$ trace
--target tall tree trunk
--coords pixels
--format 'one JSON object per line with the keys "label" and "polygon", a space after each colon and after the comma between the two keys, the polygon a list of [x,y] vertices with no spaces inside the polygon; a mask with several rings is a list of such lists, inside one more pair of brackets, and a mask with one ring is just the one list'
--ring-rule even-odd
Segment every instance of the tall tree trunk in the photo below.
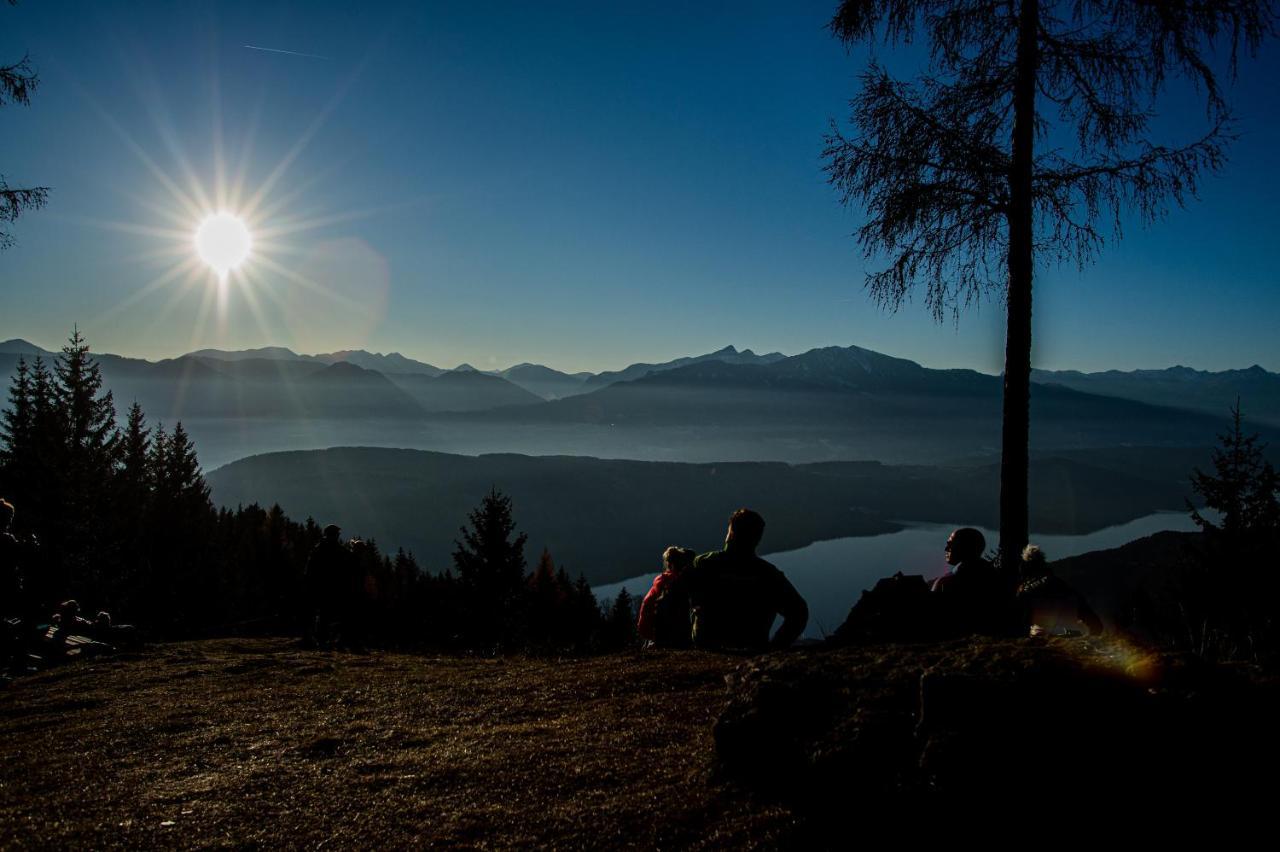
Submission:
{"label": "tall tree trunk", "polygon": [[1032,291],[1033,265],[1033,214],[1032,181],[1037,53],[1038,0],[1022,0],[1020,7],[1014,93],[1014,115],[1008,221],[1009,244],[1007,298],[1007,330],[1003,396],[1003,427],[1000,506],[1000,550],[1005,566],[1014,564],[1029,537],[1028,504]]}

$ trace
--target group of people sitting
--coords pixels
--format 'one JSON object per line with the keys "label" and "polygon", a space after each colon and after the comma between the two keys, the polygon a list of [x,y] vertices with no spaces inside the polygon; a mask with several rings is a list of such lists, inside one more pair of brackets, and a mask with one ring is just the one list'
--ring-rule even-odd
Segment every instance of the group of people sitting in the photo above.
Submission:
{"label": "group of people sitting", "polygon": [[[856,638],[887,639],[979,633],[998,635],[1100,633],[1103,623],[1079,594],[1051,572],[1043,551],[1028,545],[1016,569],[1001,571],[983,556],[987,545],[980,530],[960,527],[949,535],[944,550],[950,570],[927,585],[922,577],[897,576],[883,580],[858,602],[832,638],[836,643]],[[692,647],[757,652],[787,648],[802,635],[810,618],[806,601],[778,568],[756,555],[766,527],[761,514],[745,508],[731,514],[722,550],[702,554],[674,545],[663,552],[664,569],[653,582],[640,607],[637,627],[641,638],[656,646],[672,648]],[[366,595],[359,539],[343,543],[338,526],[329,524],[307,562],[306,583],[311,618],[306,626],[306,640],[320,646],[340,644],[357,650],[363,638],[361,602]],[[93,653],[135,640],[137,631],[127,625],[113,625],[109,613],[99,612],[93,621],[81,617],[78,602],[68,599],[37,631],[48,653],[57,657]],[[31,619],[21,612],[22,582],[17,566],[20,544],[10,531],[14,514],[13,504],[0,499],[0,615],[4,615],[4,651],[7,658],[20,650],[19,638]]]}
{"label": "group of people sitting", "polygon": [[14,505],[0,497],[0,671],[21,671],[72,658],[113,651],[117,646],[133,644],[138,632],[130,625],[116,625],[107,611],[99,611],[92,620],[82,617],[79,603],[74,599],[62,601],[46,619],[37,601],[30,600],[24,585],[21,564],[36,548],[35,539],[20,540],[12,533],[12,524],[16,513]]}
{"label": "group of people sitting", "polygon": [[[977,528],[959,528],[948,537],[944,551],[949,570],[928,584],[922,577],[894,576],[864,595],[829,641],[834,645],[859,639],[934,638],[978,633],[1004,636],[1098,634],[1104,627],[1084,598],[1051,571],[1044,553],[1034,545],[1026,547],[1015,570],[1001,571],[984,557],[986,540]],[[637,626],[640,636],[653,646],[671,648],[693,647],[754,652],[786,648],[802,635],[808,620],[808,605],[781,571],[755,554],[766,526],[759,512],[741,508],[731,516],[723,550],[698,555],[686,548],[671,546],[662,553],[664,566],[641,603]],[[783,622],[771,636],[772,624],[779,615]]]}
{"label": "group of people sitting", "polygon": [[[756,554],[766,526],[762,515],[749,509],[738,509],[730,518],[723,549],[699,555],[682,547],[670,547],[663,553],[664,571],[654,581],[640,607],[637,628],[641,638],[663,647],[691,647],[761,651],[788,647],[803,633],[808,621],[808,604],[780,570]],[[779,614],[783,620],[776,632],[770,635],[773,622]]]}

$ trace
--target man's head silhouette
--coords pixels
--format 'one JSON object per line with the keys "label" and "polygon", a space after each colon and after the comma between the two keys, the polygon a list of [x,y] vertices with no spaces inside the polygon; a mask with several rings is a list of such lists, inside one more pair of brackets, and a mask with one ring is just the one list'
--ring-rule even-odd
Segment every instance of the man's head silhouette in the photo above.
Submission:
{"label": "man's head silhouette", "polygon": [[733,513],[730,518],[725,543],[726,549],[742,549],[754,551],[759,544],[763,535],[765,524],[763,517],[753,510],[742,508]]}
{"label": "man's head silhouette", "polygon": [[960,528],[953,531],[948,538],[945,546],[946,558],[947,563],[954,566],[968,560],[980,559],[986,546],[985,538],[981,532],[974,528]]}

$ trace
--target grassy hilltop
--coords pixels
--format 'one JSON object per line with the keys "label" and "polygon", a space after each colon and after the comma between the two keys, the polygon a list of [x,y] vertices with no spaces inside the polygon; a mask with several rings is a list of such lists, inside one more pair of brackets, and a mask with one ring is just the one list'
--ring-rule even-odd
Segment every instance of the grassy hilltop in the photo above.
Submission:
{"label": "grassy hilltop", "polygon": [[[440,657],[378,652],[365,656],[305,651],[289,640],[220,640],[158,646],[138,655],[80,663],[16,681],[0,695],[0,848],[173,848],[177,847],[396,848],[446,847],[845,848],[854,830],[1007,832],[1015,822],[1070,812],[1080,826],[1156,813],[1203,820],[1271,790],[1256,781],[1280,757],[1280,735],[1274,729],[1280,681],[1251,667],[1217,666],[1142,651],[1119,640],[969,640],[771,654],[749,660],[700,652],[624,654],[573,660]],[[998,822],[959,824],[935,818],[975,799]]]}
{"label": "grassy hilltop", "polygon": [[712,723],[723,703],[724,677],[740,660],[698,653],[608,656],[582,660],[476,659],[379,653],[363,656],[303,651],[287,640],[228,640],[163,646],[140,655],[73,665],[17,681],[0,695],[0,786],[0,847],[155,848],[235,845],[403,848],[432,844],[513,846],[602,844],[656,846],[773,844],[791,820],[780,805],[757,809],[708,785]]}

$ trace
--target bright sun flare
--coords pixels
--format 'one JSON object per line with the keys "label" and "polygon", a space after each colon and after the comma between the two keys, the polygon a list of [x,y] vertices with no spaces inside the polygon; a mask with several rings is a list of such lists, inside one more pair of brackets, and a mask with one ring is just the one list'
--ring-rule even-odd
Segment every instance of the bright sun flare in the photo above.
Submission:
{"label": "bright sun flare", "polygon": [[243,220],[227,212],[220,212],[205,219],[199,226],[195,235],[195,247],[200,258],[217,272],[220,277],[225,277],[229,271],[240,265],[249,255],[252,243],[250,232]]}

